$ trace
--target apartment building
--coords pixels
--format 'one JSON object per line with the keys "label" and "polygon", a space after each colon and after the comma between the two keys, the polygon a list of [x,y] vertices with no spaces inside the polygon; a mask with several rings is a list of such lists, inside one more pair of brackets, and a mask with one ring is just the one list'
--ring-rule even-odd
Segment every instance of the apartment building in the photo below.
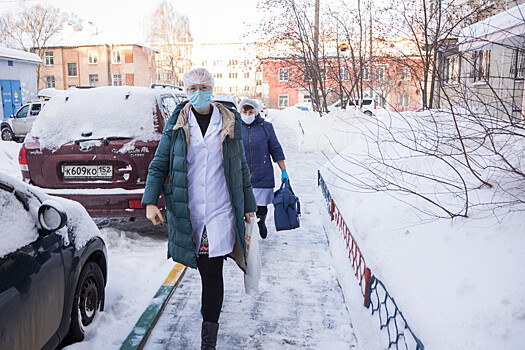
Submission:
{"label": "apartment building", "polygon": [[151,83],[156,82],[156,69],[155,54],[159,51],[149,46],[140,44],[92,44],[90,45],[68,46],[60,46],[46,47],[43,54],[43,64],[40,71],[40,78],[38,82],[39,89],[46,88],[67,89],[73,86],[147,86]]}
{"label": "apartment building", "polygon": [[[421,107],[421,95],[413,71],[417,66],[411,67],[408,62],[414,62],[414,59],[403,61],[398,59],[386,58],[375,58],[372,63],[363,68],[363,90],[365,96],[373,97],[379,104],[388,109],[399,111],[414,110]],[[284,59],[266,59],[262,61],[263,83],[263,99],[267,104],[268,108],[282,109],[300,103],[311,103],[311,97],[307,87],[309,83],[309,78],[303,66],[299,63]],[[343,58],[338,62],[334,59],[324,59],[320,62],[321,74],[327,95],[327,104],[332,104],[340,99],[341,84],[347,91],[351,90],[356,81],[358,73],[354,71],[352,63],[347,58]]]}
{"label": "apartment building", "polygon": [[214,94],[220,95],[222,94],[261,99],[262,95],[262,74],[260,62],[257,57],[257,43],[226,43],[206,44],[194,44],[193,51],[192,68],[204,67],[210,71],[214,76],[215,82]]}
{"label": "apartment building", "polygon": [[[484,19],[462,28],[457,38],[452,39],[439,53],[439,78],[436,83],[436,101],[438,106],[447,107],[451,105],[463,107],[473,111],[502,117],[525,120],[525,89],[524,85],[525,69],[525,1],[519,0],[520,4],[511,8],[501,10],[503,3],[493,6],[501,12],[491,16],[479,16]],[[491,6],[489,14],[496,12]]]}

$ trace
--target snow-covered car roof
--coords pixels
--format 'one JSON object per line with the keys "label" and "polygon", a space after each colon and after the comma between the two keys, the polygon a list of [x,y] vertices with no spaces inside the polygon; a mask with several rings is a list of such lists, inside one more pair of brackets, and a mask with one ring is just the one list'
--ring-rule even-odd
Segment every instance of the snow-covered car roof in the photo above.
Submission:
{"label": "snow-covered car roof", "polygon": [[154,124],[156,97],[163,94],[174,94],[170,88],[150,89],[143,87],[112,87],[82,88],[72,88],[50,99],[38,116],[28,137],[28,141],[34,137],[38,138],[42,148],[56,149],[65,144],[89,135],[90,139],[110,137],[128,137],[143,141],[158,140],[161,136],[156,132]]}
{"label": "snow-covered car roof", "polygon": [[99,235],[99,230],[82,205],[77,202],[47,195],[37,188],[27,184],[4,173],[0,172],[0,226],[0,258],[37,240],[39,236],[38,229],[38,210],[43,201],[52,199],[65,210],[68,218],[66,226],[56,232],[65,239],[72,241],[76,249],[80,249],[93,237]]}

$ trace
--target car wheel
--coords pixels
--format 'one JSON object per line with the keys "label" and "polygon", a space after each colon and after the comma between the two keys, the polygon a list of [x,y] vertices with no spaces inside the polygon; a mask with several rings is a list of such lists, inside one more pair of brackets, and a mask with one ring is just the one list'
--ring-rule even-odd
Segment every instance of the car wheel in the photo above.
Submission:
{"label": "car wheel", "polygon": [[364,115],[365,114],[369,116],[372,116],[372,112],[367,110],[368,111],[364,111]]}
{"label": "car wheel", "polygon": [[71,316],[70,335],[73,341],[80,341],[84,339],[86,328],[94,319],[98,310],[103,306],[104,296],[104,277],[99,265],[94,262],[88,262],[82,269],[76,288]]}
{"label": "car wheel", "polygon": [[9,127],[4,127],[1,131],[1,139],[4,141],[14,141],[15,138],[13,133],[10,129]]}

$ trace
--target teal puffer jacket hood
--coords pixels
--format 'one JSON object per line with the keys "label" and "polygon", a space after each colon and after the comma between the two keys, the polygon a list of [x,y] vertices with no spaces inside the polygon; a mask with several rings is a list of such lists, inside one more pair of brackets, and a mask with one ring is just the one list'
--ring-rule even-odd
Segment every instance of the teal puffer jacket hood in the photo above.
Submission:
{"label": "teal puffer jacket hood", "polygon": [[[149,166],[146,185],[142,201],[142,205],[152,204],[157,205],[159,195],[163,193],[167,213],[169,241],[168,246],[168,257],[186,266],[196,268],[196,247],[192,237],[192,228],[190,219],[188,190],[187,167],[186,157],[190,139],[188,119],[191,104],[186,101],[178,105],[166,125],[154,158]],[[215,104],[222,116],[223,126],[221,133],[221,147],[224,171],[227,186],[233,211],[236,236],[236,242],[231,257],[235,259],[240,268],[244,270],[246,266],[246,250],[244,218],[244,213],[255,212],[257,208],[250,181],[250,176],[245,157],[242,136],[241,119],[237,111],[228,108],[220,104]],[[165,186],[168,176],[169,180]]]}

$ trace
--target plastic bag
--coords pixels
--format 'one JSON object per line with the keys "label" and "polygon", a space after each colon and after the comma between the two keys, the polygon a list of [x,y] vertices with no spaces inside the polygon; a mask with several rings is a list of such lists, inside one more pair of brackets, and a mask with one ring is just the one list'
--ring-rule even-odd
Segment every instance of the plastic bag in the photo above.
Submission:
{"label": "plastic bag", "polygon": [[259,281],[261,274],[262,266],[258,243],[259,236],[259,232],[255,217],[251,217],[250,223],[245,223],[246,254],[247,254],[246,264],[247,264],[244,280],[245,292],[248,294],[255,294],[258,290]]}

